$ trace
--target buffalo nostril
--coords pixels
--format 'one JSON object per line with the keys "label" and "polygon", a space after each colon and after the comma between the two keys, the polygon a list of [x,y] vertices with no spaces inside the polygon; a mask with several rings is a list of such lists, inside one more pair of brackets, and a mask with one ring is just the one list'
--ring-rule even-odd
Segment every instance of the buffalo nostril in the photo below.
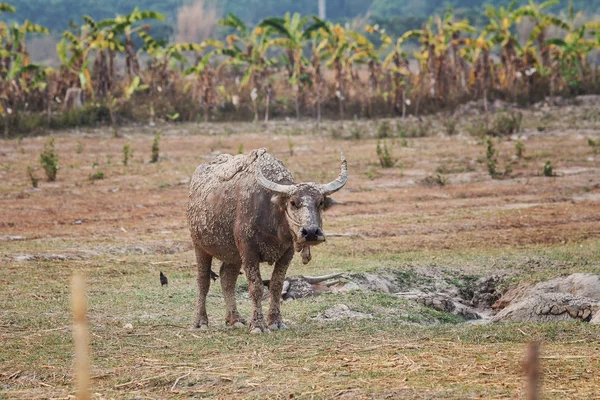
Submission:
{"label": "buffalo nostril", "polygon": [[315,232],[315,235],[319,236],[323,236],[323,233],[321,229],[319,228],[317,228]]}
{"label": "buffalo nostril", "polygon": [[300,233],[302,233],[300,234],[304,237],[308,236],[309,233],[308,232],[305,228],[302,228]]}

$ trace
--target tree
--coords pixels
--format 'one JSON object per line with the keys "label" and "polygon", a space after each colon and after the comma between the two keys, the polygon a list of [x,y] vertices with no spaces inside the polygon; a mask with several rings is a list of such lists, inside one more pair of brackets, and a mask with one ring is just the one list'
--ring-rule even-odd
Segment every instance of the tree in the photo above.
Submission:
{"label": "tree", "polygon": [[551,0],[544,2],[539,5],[536,5],[533,0],[530,0],[528,5],[522,7],[514,11],[514,14],[519,22],[522,17],[528,17],[533,21],[535,25],[530,34],[529,41],[531,42],[536,41],[538,46],[539,53],[541,60],[540,65],[545,68],[548,68],[550,64],[550,56],[548,44],[546,42],[546,32],[548,27],[555,26],[568,30],[569,26],[559,18],[544,12],[543,10],[559,3],[559,0]]}
{"label": "tree", "polygon": [[[6,119],[7,115],[18,113],[27,102],[29,93],[46,87],[44,72],[39,65],[32,64],[26,45],[26,36],[30,33],[48,34],[48,30],[44,27],[32,23],[27,20],[22,24],[14,23],[9,26],[4,22],[0,20],[0,100],[0,114]],[[4,12],[15,13],[15,8],[5,3],[0,3],[0,15]],[[8,121],[4,121],[5,137],[8,137]]]}
{"label": "tree", "polygon": [[550,49],[551,58],[555,61],[568,88],[573,91],[580,90],[584,79],[584,73],[585,61],[588,54],[597,47],[597,41],[586,37],[586,33],[588,30],[600,29],[600,23],[596,22],[587,23],[579,27],[575,27],[575,16],[573,8],[573,1],[571,0],[569,7],[569,21],[564,23],[568,28],[567,33],[564,39],[554,38],[547,40],[546,43]]}
{"label": "tree", "polygon": [[303,87],[308,81],[308,76],[305,71],[305,68],[310,62],[304,57],[303,52],[307,42],[313,32],[315,32],[326,25],[323,21],[314,16],[310,24],[311,18],[307,17],[302,17],[296,12],[292,16],[287,12],[284,18],[268,18],[263,20],[259,25],[261,27],[270,27],[273,34],[278,34],[282,36],[271,41],[271,46],[278,46],[285,49],[284,60],[288,73],[288,79],[294,90],[295,98],[296,118],[300,119],[300,105],[299,99]]}
{"label": "tree", "polygon": [[518,62],[517,57],[517,49],[520,45],[518,39],[514,33],[512,28],[519,18],[519,14],[515,12],[518,0],[513,0],[506,8],[501,6],[497,8],[491,5],[486,6],[485,15],[490,19],[485,31],[492,35],[491,39],[494,44],[500,46],[501,50],[501,62],[504,67],[501,82],[501,86],[507,90],[514,99],[514,92],[518,78],[517,69]]}
{"label": "tree", "polygon": [[257,122],[259,117],[258,112],[257,99],[259,91],[265,89],[265,104],[266,108],[265,121],[268,121],[268,112],[272,91],[272,87],[267,78],[267,68],[276,63],[276,60],[267,58],[267,52],[274,43],[269,39],[271,34],[270,27],[264,27],[258,26],[251,30],[236,16],[228,13],[227,17],[219,21],[220,25],[234,28],[240,35],[232,34],[226,37],[227,48],[222,49],[221,53],[229,57],[226,63],[241,65],[245,65],[246,71],[240,82],[240,88],[244,88],[251,83],[251,96],[255,115],[254,122]]}

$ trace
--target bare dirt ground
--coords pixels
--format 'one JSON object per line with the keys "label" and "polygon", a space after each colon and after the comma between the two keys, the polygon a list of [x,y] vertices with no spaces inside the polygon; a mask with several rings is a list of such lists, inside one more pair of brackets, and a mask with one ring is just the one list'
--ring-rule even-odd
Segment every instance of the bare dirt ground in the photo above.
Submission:
{"label": "bare dirt ground", "polygon": [[[518,281],[535,281],[572,272],[600,272],[600,157],[587,143],[600,138],[600,117],[594,107],[525,112],[523,138],[525,158],[515,158],[515,141],[508,138],[496,142],[499,170],[513,169],[504,179],[492,179],[486,169],[484,141],[468,134],[472,119],[460,119],[456,136],[445,135],[440,118],[433,117],[426,138],[395,138],[397,120],[390,121],[393,137],[385,140],[397,162],[394,168],[381,169],[376,153],[377,122],[326,123],[319,136],[311,122],[273,122],[266,134],[262,125],[244,124],[175,125],[123,128],[124,138],[112,138],[106,128],[57,133],[56,146],[61,165],[56,182],[41,181],[39,190],[32,189],[25,168],[37,165],[47,136],[0,142],[0,341],[0,398],[65,398],[73,394],[72,345],[69,284],[74,269],[87,274],[89,291],[93,398],[454,398],[524,398],[521,361],[529,340],[541,339],[544,398],[600,398],[600,328],[584,323],[471,325],[388,294],[355,292],[322,296],[285,303],[282,309],[290,330],[258,336],[223,327],[224,306],[218,282],[209,296],[210,331],[202,332],[190,329],[195,299],[194,259],[185,218],[188,180],[197,165],[221,153],[265,147],[286,164],[298,181],[329,181],[339,174],[339,151],[343,151],[349,163],[350,183],[334,197],[342,203],[326,213],[324,227],[329,242],[313,250],[313,261],[305,267],[295,258],[289,275],[375,271],[384,268],[402,271],[410,268],[451,269],[467,275],[510,270]],[[323,323],[313,320],[317,314],[337,303],[345,303],[353,310],[373,314],[374,318]],[[152,133],[161,130],[160,163],[149,164]],[[122,147],[130,142],[134,153],[130,166],[122,166]],[[242,276],[239,296],[241,312],[250,312]],[[547,159],[552,162],[556,176],[546,178],[541,172]],[[169,288],[160,288],[158,273],[164,271],[170,279]],[[101,170],[106,179],[91,181],[90,175]],[[426,182],[439,174],[445,186]],[[361,139],[349,141],[350,132],[360,132]],[[122,328],[130,322],[134,331]]]}

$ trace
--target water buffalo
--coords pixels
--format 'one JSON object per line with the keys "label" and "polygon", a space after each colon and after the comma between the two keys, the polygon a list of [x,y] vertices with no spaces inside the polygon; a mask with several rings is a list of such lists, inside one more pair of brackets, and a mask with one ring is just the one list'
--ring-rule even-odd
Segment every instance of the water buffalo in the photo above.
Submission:
{"label": "water buffalo", "polygon": [[[210,284],[211,265],[213,257],[222,261],[220,272],[222,290],[226,305],[226,324],[238,327],[244,326],[245,322],[238,313],[235,298],[235,286],[241,267],[246,272],[253,308],[250,329],[253,333],[264,332],[267,327],[272,330],[285,328],[280,315],[280,299],[286,272],[295,252],[300,252],[305,265],[311,260],[310,247],[326,241],[322,226],[321,212],[336,203],[328,196],[344,187],[348,179],[347,162],[342,154],[341,173],[337,179],[325,185],[313,183],[295,183],[291,173],[283,164],[264,149],[257,149],[245,155],[221,155],[211,162],[199,165],[191,179],[187,215],[197,260],[198,276],[198,300],[195,326],[202,329],[208,328],[208,320],[205,303]],[[274,265],[270,283],[271,300],[266,326],[261,304],[263,289],[259,266],[262,261]]]}

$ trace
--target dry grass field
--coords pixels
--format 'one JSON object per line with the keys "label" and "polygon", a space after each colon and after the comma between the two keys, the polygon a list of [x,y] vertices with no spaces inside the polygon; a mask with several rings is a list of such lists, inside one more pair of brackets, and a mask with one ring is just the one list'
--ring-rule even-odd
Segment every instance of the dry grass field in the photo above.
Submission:
{"label": "dry grass field", "polygon": [[[68,398],[74,394],[72,324],[70,305],[70,278],[76,269],[87,275],[92,369],[91,389],[94,399],[224,398],[310,398],[524,399],[523,357],[531,339],[541,340],[542,393],[546,399],[600,399],[600,327],[582,323],[538,324],[466,324],[456,318],[388,294],[369,292],[324,295],[283,303],[282,311],[289,330],[260,335],[224,327],[224,306],[218,282],[211,287],[208,308],[211,326],[208,332],[191,329],[196,295],[194,257],[185,218],[188,180],[197,165],[219,154],[265,147],[286,164],[298,181],[330,181],[339,173],[339,154],[342,150],[349,162],[350,182],[334,197],[342,203],[324,214],[324,229],[329,241],[312,251],[313,261],[305,267],[296,256],[288,275],[391,270],[403,272],[416,268],[447,270],[479,276],[502,270],[511,272],[514,281],[536,281],[572,272],[600,272],[600,156],[587,142],[600,139],[600,114],[596,108],[573,107],[524,112],[523,129],[524,158],[515,157],[515,138],[494,139],[500,172],[513,169],[501,179],[492,179],[486,168],[486,141],[469,134],[477,118],[460,118],[455,135],[447,136],[440,117],[428,117],[425,137],[399,138],[396,131],[418,126],[418,121],[389,120],[391,137],[385,140],[396,166],[382,169],[376,153],[378,121],[326,122],[320,136],[311,122],[276,121],[265,134],[263,124],[212,124],[122,128],[125,138],[113,139],[108,128],[62,132],[55,136],[60,166],[56,182],[39,181],[39,189],[32,189],[26,166],[36,166],[35,176],[43,178],[38,159],[48,136],[0,142],[0,398]],[[340,302],[359,312],[373,313],[374,318],[323,323],[312,319],[318,313]],[[240,311],[247,316],[250,310],[244,276],[238,278]],[[159,163],[149,164],[151,143],[156,130],[161,131]],[[128,166],[122,166],[122,147],[130,142],[134,157]],[[552,161],[555,177],[541,174],[546,161]],[[169,276],[169,287],[160,287],[159,270]],[[105,174],[102,180],[89,180],[99,170]],[[271,267],[261,267],[266,277]]]}

